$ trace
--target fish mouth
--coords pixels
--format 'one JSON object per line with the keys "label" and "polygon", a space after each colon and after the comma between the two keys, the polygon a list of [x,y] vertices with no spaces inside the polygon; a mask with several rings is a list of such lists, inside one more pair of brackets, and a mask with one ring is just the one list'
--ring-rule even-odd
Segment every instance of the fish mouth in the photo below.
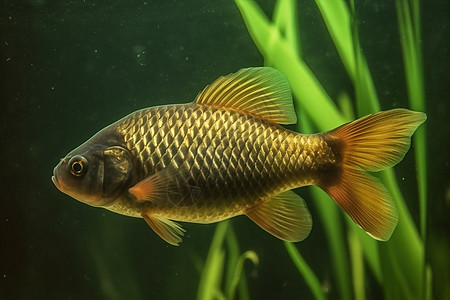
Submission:
{"label": "fish mouth", "polygon": [[54,184],[58,189],[59,190],[63,192],[63,187],[59,181],[58,181],[57,177],[53,175],[51,178],[53,183],[54,183]]}

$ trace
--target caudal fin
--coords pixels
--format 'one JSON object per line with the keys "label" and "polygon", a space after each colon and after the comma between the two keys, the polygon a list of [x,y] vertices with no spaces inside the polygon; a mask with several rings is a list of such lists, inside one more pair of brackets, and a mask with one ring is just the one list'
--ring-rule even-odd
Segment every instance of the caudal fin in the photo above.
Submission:
{"label": "caudal fin", "polygon": [[328,133],[332,137],[338,140],[342,148],[342,169],[337,180],[333,180],[331,184],[320,187],[327,192],[330,197],[360,226],[370,235],[376,239],[385,241],[389,239],[396,226],[398,219],[397,210],[390,195],[379,180],[365,173],[364,171],[378,171],[393,166],[403,159],[410,146],[410,139],[416,128],[426,120],[426,115],[420,112],[416,112],[405,109],[394,109],[369,115],[347,124],[343,125]]}

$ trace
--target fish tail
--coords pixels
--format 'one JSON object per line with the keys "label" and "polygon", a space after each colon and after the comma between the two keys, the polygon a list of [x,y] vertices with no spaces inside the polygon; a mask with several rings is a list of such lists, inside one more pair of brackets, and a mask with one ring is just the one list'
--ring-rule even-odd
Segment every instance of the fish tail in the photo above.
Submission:
{"label": "fish tail", "polygon": [[420,112],[416,112],[405,109],[395,109],[369,115],[339,127],[328,133],[330,137],[337,140],[342,152],[342,166],[334,180],[325,181],[319,186],[360,226],[375,239],[385,241],[389,239],[398,222],[398,213],[392,198],[382,183],[376,178],[369,175],[364,171],[378,171],[393,166],[403,159],[410,146],[410,139],[416,128],[426,120],[426,115]]}

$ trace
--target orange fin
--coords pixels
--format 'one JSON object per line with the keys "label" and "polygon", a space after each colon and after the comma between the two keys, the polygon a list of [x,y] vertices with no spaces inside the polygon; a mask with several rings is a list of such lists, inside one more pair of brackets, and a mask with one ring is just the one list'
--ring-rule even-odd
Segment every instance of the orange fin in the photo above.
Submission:
{"label": "orange fin", "polygon": [[426,114],[405,109],[391,109],[393,110],[384,111],[369,115],[352,122],[343,125],[328,133],[340,140],[343,144],[343,154],[344,164],[355,166],[368,171],[378,171],[393,166],[403,159],[410,146],[410,138],[419,125],[423,123],[426,119]]}
{"label": "orange fin", "polygon": [[397,210],[390,195],[378,179],[361,171],[348,168],[350,169],[344,169],[336,183],[331,186],[325,187],[321,187],[351,218],[354,222],[364,229],[369,235],[378,240],[385,241],[389,240],[396,226],[398,219],[398,215]]}
{"label": "orange fin", "polygon": [[168,219],[160,217],[156,217],[149,214],[141,214],[141,215],[147,223],[160,237],[171,245],[178,246],[181,241],[185,231],[179,224]]}
{"label": "orange fin", "polygon": [[303,199],[292,191],[287,191],[272,197],[266,201],[252,208],[246,212],[246,215],[259,226],[271,234],[280,239],[291,242],[297,242],[305,239],[310,233],[312,226],[312,219],[307,207]]}
{"label": "orange fin", "polygon": [[252,68],[242,69],[234,73],[219,78],[200,92],[195,101],[196,103],[201,104],[225,107],[248,113],[260,118],[274,123],[285,124],[292,124],[296,123],[296,116],[289,84],[285,75],[275,69],[267,67],[261,67],[259,68]]}
{"label": "orange fin", "polygon": [[168,193],[172,193],[174,188],[176,188],[175,181],[171,180],[174,173],[178,170],[173,167],[169,167],[145,178],[136,184],[128,190],[138,201],[147,201],[154,202],[167,199]]}
{"label": "orange fin", "polygon": [[420,124],[426,120],[426,115],[420,112],[416,112],[405,109],[393,109],[369,115],[352,122],[343,125],[328,133],[332,137],[337,140],[342,152],[342,164],[341,169],[336,178],[324,181],[319,185],[353,220],[357,224],[375,239],[385,241],[389,239],[395,229],[398,219],[397,210],[390,195],[378,179],[368,175],[363,171],[378,171],[395,165],[401,160],[409,149],[411,136]]}

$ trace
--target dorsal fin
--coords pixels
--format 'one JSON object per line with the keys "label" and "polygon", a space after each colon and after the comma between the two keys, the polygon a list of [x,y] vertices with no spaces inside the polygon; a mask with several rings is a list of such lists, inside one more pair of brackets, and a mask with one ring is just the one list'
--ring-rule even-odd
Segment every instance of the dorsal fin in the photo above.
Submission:
{"label": "dorsal fin", "polygon": [[204,89],[196,98],[195,103],[225,107],[252,114],[256,117],[272,122],[282,124],[292,124],[296,123],[296,116],[293,105],[292,97],[289,84],[285,75],[275,69],[267,67],[250,68],[242,69],[234,73],[220,77],[215,81]]}

